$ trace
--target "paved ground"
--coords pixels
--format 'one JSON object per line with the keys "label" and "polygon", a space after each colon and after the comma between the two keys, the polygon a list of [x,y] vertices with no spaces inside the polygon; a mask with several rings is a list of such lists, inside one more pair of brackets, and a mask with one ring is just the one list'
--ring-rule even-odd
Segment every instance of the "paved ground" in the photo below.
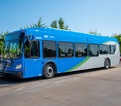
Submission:
{"label": "paved ground", "polygon": [[120,64],[107,70],[103,69],[95,69],[84,71],[69,73],[57,75],[55,78],[47,80],[45,79],[39,78],[35,78],[23,80],[16,80],[0,78],[0,106],[51,106],[121,106],[121,62]]}

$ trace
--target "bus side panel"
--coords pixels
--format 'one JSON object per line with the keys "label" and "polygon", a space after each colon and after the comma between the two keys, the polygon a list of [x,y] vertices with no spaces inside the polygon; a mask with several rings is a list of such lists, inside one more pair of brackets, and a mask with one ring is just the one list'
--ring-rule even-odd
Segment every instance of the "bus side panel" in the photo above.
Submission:
{"label": "bus side panel", "polygon": [[[59,58],[57,63],[58,69],[58,73],[60,73],[72,71],[77,68],[80,64],[80,63],[84,61],[87,57],[83,57],[79,58]],[[79,65],[78,66],[78,64],[79,64]]]}
{"label": "bus side panel", "polygon": [[25,69],[24,67],[25,70],[23,72],[23,78],[35,77],[43,75],[42,74],[42,70],[41,72],[42,68],[42,61],[38,59],[27,59],[29,60],[24,60],[24,65]]}
{"label": "bus side panel", "polygon": [[54,62],[56,64],[57,68],[57,73],[62,73],[66,72],[74,67],[87,58],[88,57],[83,57],[81,58],[63,58],[49,59],[44,59],[45,64],[48,62]]}

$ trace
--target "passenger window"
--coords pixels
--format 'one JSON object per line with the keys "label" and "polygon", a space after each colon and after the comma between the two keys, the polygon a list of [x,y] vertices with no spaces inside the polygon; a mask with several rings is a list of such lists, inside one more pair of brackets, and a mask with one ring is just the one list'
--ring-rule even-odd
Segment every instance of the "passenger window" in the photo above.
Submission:
{"label": "passenger window", "polygon": [[40,56],[39,53],[40,55],[39,48],[39,42],[37,41],[32,41],[31,44],[31,57],[40,57]]}
{"label": "passenger window", "polygon": [[55,58],[56,56],[56,42],[54,41],[44,41],[43,44],[43,57],[46,58]]}
{"label": "passenger window", "polygon": [[108,45],[106,45],[102,44],[101,46],[100,44],[100,54],[108,54]]}
{"label": "passenger window", "polygon": [[109,54],[114,54],[116,49],[115,45],[109,45]]}
{"label": "passenger window", "polygon": [[76,43],[75,46],[75,56],[78,57],[82,57],[87,56],[87,44]]}
{"label": "passenger window", "polygon": [[99,49],[97,44],[89,44],[89,56],[98,56],[99,54]]}
{"label": "passenger window", "polygon": [[59,51],[59,57],[73,57],[73,43],[67,42],[60,42],[58,43]]}
{"label": "passenger window", "polygon": [[25,45],[24,54],[25,58],[39,58],[40,57],[40,53],[39,46],[40,48],[39,43],[39,41],[30,41],[29,44],[29,46],[26,42]]}
{"label": "passenger window", "polygon": [[29,58],[30,56],[30,47],[29,47],[25,45],[25,47],[24,54],[25,58]]}

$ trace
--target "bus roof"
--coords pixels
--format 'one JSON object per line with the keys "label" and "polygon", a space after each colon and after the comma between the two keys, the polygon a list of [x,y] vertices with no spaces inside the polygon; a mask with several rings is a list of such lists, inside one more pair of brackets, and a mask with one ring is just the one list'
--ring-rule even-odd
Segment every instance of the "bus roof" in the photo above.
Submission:
{"label": "bus roof", "polygon": [[88,43],[92,43],[101,44],[105,42],[113,41],[119,43],[117,39],[112,37],[104,36],[95,35],[82,33],[70,31],[58,29],[56,29],[45,27],[35,27],[37,28],[32,28],[20,30],[9,33],[9,34],[14,33],[24,32],[23,31],[27,34],[25,35],[30,35],[34,36],[35,39],[44,40],[58,41],[71,42],[75,42]]}

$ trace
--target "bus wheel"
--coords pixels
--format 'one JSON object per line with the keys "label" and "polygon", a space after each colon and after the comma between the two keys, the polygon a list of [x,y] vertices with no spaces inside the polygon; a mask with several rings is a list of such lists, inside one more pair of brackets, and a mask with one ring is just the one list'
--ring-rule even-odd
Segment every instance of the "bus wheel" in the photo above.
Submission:
{"label": "bus wheel", "polygon": [[108,69],[109,67],[110,69],[110,60],[108,59],[106,59],[104,63],[104,68]]}
{"label": "bus wheel", "polygon": [[54,70],[54,66],[52,64],[48,64],[44,66],[43,74],[44,78],[48,78],[47,79],[54,77],[54,73],[55,75]]}

